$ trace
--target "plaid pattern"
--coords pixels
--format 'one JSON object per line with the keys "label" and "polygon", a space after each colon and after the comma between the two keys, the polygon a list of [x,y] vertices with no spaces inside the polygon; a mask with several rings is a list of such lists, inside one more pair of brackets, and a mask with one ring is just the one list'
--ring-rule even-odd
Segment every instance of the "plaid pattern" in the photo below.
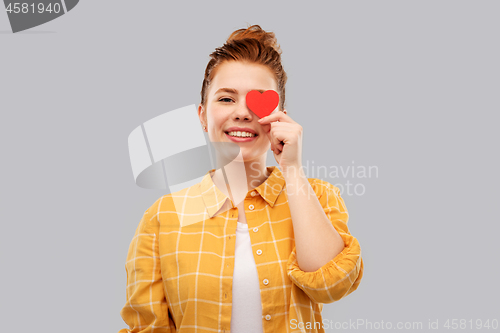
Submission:
{"label": "plaid pattern", "polygon": [[[126,304],[121,311],[121,316],[131,329],[121,329],[119,333],[138,332],[152,332],[161,333],[216,332],[229,333],[232,301],[231,296],[238,208],[214,184],[211,178],[214,168],[204,176],[200,183],[177,192],[160,197],[144,214],[130,245],[125,266],[127,274]],[[360,246],[356,238],[351,235],[347,226],[348,214],[338,188],[325,181],[314,178],[308,178],[326,214],[344,241],[345,247],[336,257],[315,272],[303,272],[297,264],[292,222],[287,200],[285,181],[279,167],[267,167],[271,174],[260,186],[248,192],[244,200],[245,212],[261,288],[263,332],[325,332],[321,327],[323,303],[330,303],[341,299],[357,289],[363,274],[363,265]],[[314,329],[293,329],[301,322],[317,323]]]}

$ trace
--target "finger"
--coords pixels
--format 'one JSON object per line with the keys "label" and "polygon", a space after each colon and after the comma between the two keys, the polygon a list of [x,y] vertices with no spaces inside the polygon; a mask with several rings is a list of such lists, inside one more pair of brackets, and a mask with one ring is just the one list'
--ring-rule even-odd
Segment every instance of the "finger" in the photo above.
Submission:
{"label": "finger", "polygon": [[283,149],[284,141],[283,143],[284,138],[281,131],[271,130],[270,133],[270,140],[275,150],[282,151]]}
{"label": "finger", "polygon": [[275,123],[263,125],[264,132],[268,138],[270,142],[271,146],[271,150],[276,153],[279,153],[279,150],[277,149],[277,145],[279,142],[279,140],[276,140],[271,133],[272,127],[271,125],[275,126],[280,123]]}
{"label": "finger", "polygon": [[286,114],[283,112],[276,112],[261,118],[257,121],[261,124],[266,124],[271,122],[278,121],[294,123],[294,122],[291,117]]}
{"label": "finger", "polygon": [[268,132],[266,132],[266,134],[271,144],[271,150],[274,152],[276,148],[275,147],[273,143],[273,141],[270,131]]}

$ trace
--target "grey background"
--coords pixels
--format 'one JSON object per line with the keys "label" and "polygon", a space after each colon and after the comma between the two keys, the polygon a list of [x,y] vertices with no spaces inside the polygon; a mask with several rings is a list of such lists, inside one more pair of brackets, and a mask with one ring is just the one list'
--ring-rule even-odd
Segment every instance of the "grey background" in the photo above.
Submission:
{"label": "grey background", "polygon": [[[232,31],[254,23],[275,32],[283,51],[283,62],[289,76],[286,98],[289,115],[304,127],[303,160],[326,166],[378,166],[379,177],[350,180],[365,185],[365,195],[343,196],[350,214],[349,229],[361,241],[366,273],[358,290],[339,302],[325,305],[323,318],[342,323],[361,319],[373,322],[423,322],[425,331],[429,320],[439,320],[440,329],[447,319],[499,319],[498,219],[498,123],[500,2],[494,1],[434,1],[278,2],[182,2],[82,1],[69,14],[23,33],[11,34],[6,12],[0,12],[0,93],[2,158],[1,211],[1,301],[2,331],[115,332],[125,327],[119,313],[125,302],[126,275],[124,265],[129,244],[143,212],[164,192],[135,186],[128,156],[127,137],[134,128],[159,114],[197,102],[209,53],[224,42]],[[347,179],[324,179],[344,183]],[[276,165],[269,154],[268,165]],[[374,331],[361,326],[358,331]]]}

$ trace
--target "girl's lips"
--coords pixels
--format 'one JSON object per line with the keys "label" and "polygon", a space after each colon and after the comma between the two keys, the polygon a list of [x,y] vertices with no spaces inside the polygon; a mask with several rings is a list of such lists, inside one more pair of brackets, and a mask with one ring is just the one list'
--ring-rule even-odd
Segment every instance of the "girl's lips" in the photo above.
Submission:
{"label": "girl's lips", "polygon": [[237,137],[231,136],[226,133],[224,134],[231,140],[235,142],[249,142],[254,140],[259,136],[249,137]]}

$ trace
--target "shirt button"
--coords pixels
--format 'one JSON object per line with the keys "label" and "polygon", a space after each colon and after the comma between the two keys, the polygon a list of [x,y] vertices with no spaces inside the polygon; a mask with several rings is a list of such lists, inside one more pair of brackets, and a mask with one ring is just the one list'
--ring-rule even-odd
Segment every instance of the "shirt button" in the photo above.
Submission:
{"label": "shirt button", "polygon": [[253,190],[251,193],[251,196],[255,196],[256,194],[255,190],[254,192]]}
{"label": "shirt button", "polygon": [[262,254],[262,250],[260,249],[259,249],[256,251],[257,255],[261,255]]}
{"label": "shirt button", "polygon": [[263,282],[264,285],[268,285],[269,283],[268,279],[264,279]]}
{"label": "shirt button", "polygon": [[256,227],[252,229],[254,230],[252,231],[257,232],[258,231],[258,227]]}
{"label": "shirt button", "polygon": [[268,313],[265,317],[266,320],[270,320],[271,318],[271,317]]}
{"label": "shirt button", "polygon": [[251,210],[255,209],[254,208],[254,205],[249,205],[248,209],[249,208]]}

